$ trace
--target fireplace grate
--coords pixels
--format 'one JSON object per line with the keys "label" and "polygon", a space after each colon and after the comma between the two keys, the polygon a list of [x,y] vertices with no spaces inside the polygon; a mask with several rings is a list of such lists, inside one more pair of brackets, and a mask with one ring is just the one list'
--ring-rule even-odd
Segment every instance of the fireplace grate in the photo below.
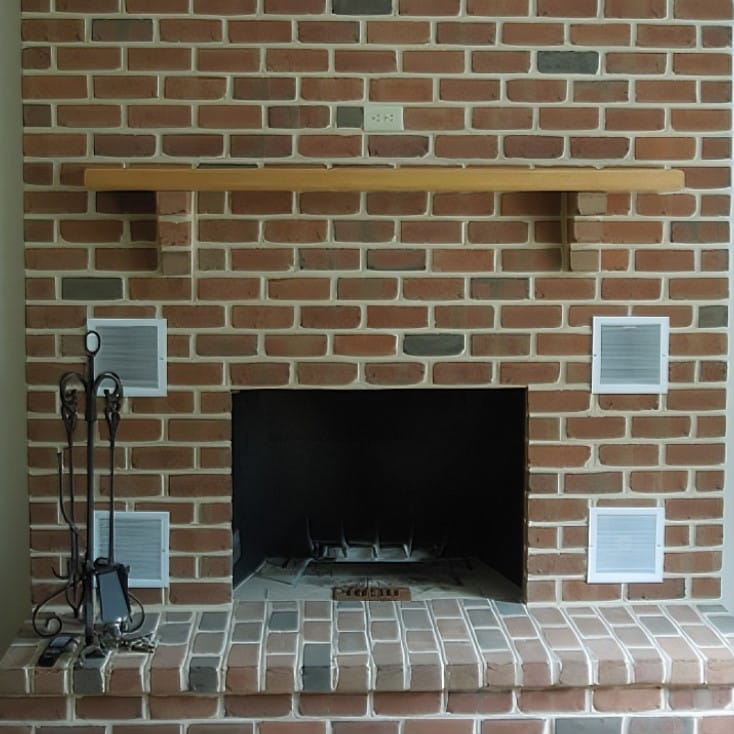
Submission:
{"label": "fireplace grate", "polygon": [[384,528],[378,521],[368,530],[363,530],[356,534],[349,532],[343,521],[338,522],[333,537],[321,537],[314,532],[315,522],[310,518],[306,518],[306,531],[307,539],[313,560],[329,560],[337,562],[390,562],[423,561],[443,556],[447,543],[447,539],[445,533],[428,545],[417,546],[414,527],[408,524],[402,533],[396,533],[403,536],[395,538],[395,530]]}

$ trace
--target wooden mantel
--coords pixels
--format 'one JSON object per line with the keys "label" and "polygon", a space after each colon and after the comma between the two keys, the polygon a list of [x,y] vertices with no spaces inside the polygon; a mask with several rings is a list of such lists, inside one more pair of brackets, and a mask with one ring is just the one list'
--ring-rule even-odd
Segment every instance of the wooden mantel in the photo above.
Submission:
{"label": "wooden mantel", "polygon": [[85,170],[84,183],[86,189],[108,191],[349,191],[516,192],[546,191],[567,192],[674,192],[684,186],[684,174],[682,170],[636,167],[599,169],[576,167],[520,168],[498,167],[444,167],[436,166],[392,167],[352,166],[326,168],[278,166],[266,167],[222,167],[199,168],[162,167],[154,168],[90,167]]}

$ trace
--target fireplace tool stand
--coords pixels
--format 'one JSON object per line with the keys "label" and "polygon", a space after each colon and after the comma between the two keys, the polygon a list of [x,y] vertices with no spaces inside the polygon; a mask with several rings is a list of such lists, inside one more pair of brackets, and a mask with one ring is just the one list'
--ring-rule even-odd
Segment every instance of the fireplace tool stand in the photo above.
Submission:
{"label": "fireplace tool stand", "polygon": [[[142,638],[134,636],[144,621],[144,609],[129,591],[127,581],[128,568],[114,560],[114,471],[115,441],[119,423],[123,389],[121,380],[115,372],[105,371],[96,376],[94,361],[100,347],[100,338],[98,332],[88,331],[85,336],[86,368],[84,374],[69,372],[62,376],[59,383],[62,422],[65,430],[67,462],[65,493],[63,458],[61,449],[57,454],[59,508],[69,533],[69,550],[65,571],[53,573],[65,584],[34,607],[31,620],[35,631],[41,637],[55,637],[64,630],[65,622],[57,611],[49,609],[44,620],[39,619],[42,610],[54,600],[63,597],[75,619],[82,623],[84,640],[80,655],[80,665],[89,657],[104,657],[111,646],[129,646]],[[96,425],[98,418],[97,396],[102,392],[103,412],[109,439],[109,492],[107,557],[95,558],[94,517],[95,482],[94,470]],[[80,393],[83,398],[84,420],[86,427],[86,521],[82,532],[77,522],[74,452],[74,434],[77,427]],[[141,608],[140,620],[133,624],[131,609],[131,599]],[[83,535],[84,550],[79,549]],[[145,645],[135,645],[140,650]]]}

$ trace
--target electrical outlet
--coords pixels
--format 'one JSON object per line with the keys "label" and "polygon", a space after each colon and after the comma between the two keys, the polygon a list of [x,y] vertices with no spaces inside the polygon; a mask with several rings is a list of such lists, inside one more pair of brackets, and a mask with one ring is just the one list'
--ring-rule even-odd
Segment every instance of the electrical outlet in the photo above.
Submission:
{"label": "electrical outlet", "polygon": [[368,104],[364,106],[364,119],[363,126],[365,131],[400,131],[404,129],[403,124],[403,107],[399,105]]}

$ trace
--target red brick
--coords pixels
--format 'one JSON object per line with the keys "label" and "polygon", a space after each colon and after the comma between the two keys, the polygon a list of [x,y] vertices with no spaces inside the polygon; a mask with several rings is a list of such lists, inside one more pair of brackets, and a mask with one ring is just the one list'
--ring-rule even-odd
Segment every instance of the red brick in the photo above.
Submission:
{"label": "red brick", "polygon": [[334,336],[334,340],[333,349],[335,354],[358,356],[387,356],[396,354],[396,340],[395,336],[386,334],[364,334],[338,334]]}
{"label": "red brick", "polygon": [[382,362],[378,364],[369,364],[365,366],[365,378],[370,385],[415,385],[424,381],[425,377],[425,365],[421,364],[406,362]]}
{"label": "red brick", "polygon": [[266,68],[268,71],[301,73],[305,72],[328,71],[328,54],[327,50],[304,48],[275,49],[271,48],[266,50],[265,59]]}
{"label": "red brick", "polygon": [[723,463],[724,457],[724,448],[723,444],[679,444],[666,446],[665,454],[666,462],[671,465],[679,465],[691,466],[696,465],[719,464]]}
{"label": "red brick", "polygon": [[164,18],[159,21],[159,29],[160,37],[163,42],[186,43],[201,43],[214,42],[222,40],[222,25],[221,20],[209,19],[188,19],[178,18],[172,19]]}
{"label": "red brick", "polygon": [[528,460],[529,465],[533,467],[564,467],[568,468],[585,466],[590,457],[590,449],[585,446],[573,446],[562,444],[537,444],[529,447]]}
{"label": "red brick", "polygon": [[293,267],[294,259],[294,254],[291,248],[253,248],[231,250],[231,264],[232,270],[261,272],[266,271],[287,271]]}
{"label": "red brick", "polygon": [[257,353],[257,338],[253,335],[227,334],[198,334],[196,338],[196,354],[203,356],[240,356],[253,355]]}
{"label": "red brick", "polygon": [[436,39],[439,44],[455,44],[472,46],[493,44],[495,42],[496,24],[488,22],[476,22],[449,21],[436,23]]}
{"label": "red brick", "polygon": [[599,122],[599,110],[592,108],[582,107],[580,108],[545,108],[540,110],[539,120],[541,129],[556,130],[572,130],[597,129]]}
{"label": "red brick", "polygon": [[301,79],[301,98],[308,101],[350,101],[363,99],[365,81],[356,77],[344,78],[310,77]]}
{"label": "red brick", "polygon": [[158,70],[179,71],[191,69],[192,50],[188,48],[164,48],[132,47],[127,49],[127,64],[129,69],[134,71],[149,70]]}
{"label": "red brick", "polygon": [[[398,734],[400,727],[399,721],[379,720],[366,720],[360,721],[334,721],[332,725],[332,734]],[[286,731],[282,734],[288,734]]]}
{"label": "red brick", "polygon": [[86,99],[88,95],[87,90],[87,82],[85,76],[71,75],[57,75],[42,75],[24,76],[22,80],[22,93],[24,99]]}
{"label": "red brick", "polygon": [[411,73],[426,74],[430,73],[439,74],[456,74],[464,71],[464,51],[436,50],[405,50],[402,55],[403,71]]}
{"label": "red brick", "polygon": [[531,57],[529,52],[525,51],[473,51],[471,58],[471,67],[473,72],[480,73],[527,73],[530,69]]}
{"label": "red brick", "polygon": [[312,357],[325,355],[327,346],[326,336],[320,335],[299,334],[297,335],[266,335],[265,340],[265,353],[270,356],[291,357]]}
{"label": "red brick", "polygon": [[358,376],[358,370],[357,365],[340,362],[331,363],[317,362],[307,362],[296,365],[296,375],[299,384],[327,386],[346,385],[355,382]]}
{"label": "red brick", "polygon": [[559,45],[563,43],[564,37],[564,26],[559,23],[523,23],[505,22],[502,26],[502,42],[508,45],[540,46],[547,45]]}
{"label": "red brick", "polygon": [[279,219],[266,222],[263,228],[263,237],[266,242],[296,242],[301,244],[326,241],[327,225],[326,220],[302,219],[295,219],[285,220]]}
{"label": "red brick", "polygon": [[298,39],[304,43],[357,43],[360,39],[360,29],[357,22],[344,20],[342,21],[334,20],[332,21],[299,21],[298,26]]}
{"label": "red brick", "polygon": [[135,128],[169,128],[174,127],[183,128],[191,126],[191,110],[188,106],[176,105],[129,105],[128,110],[128,124]]}
{"label": "red brick", "polygon": [[666,0],[607,0],[605,6],[605,16],[608,18],[660,18],[665,17],[666,9]]}
{"label": "red brick", "polygon": [[[142,703],[143,699],[139,697],[133,698],[114,696],[88,696],[76,698],[76,716],[80,719],[97,719],[110,717],[118,720],[137,719],[142,718]],[[38,700],[34,703],[38,706]]]}
{"label": "red brick", "polygon": [[380,277],[364,278],[343,278],[339,278],[337,289],[338,298],[346,300],[382,300],[393,299],[397,294],[398,282],[396,278],[384,278]]}
{"label": "red brick", "polygon": [[491,136],[452,135],[437,135],[435,142],[435,152],[438,157],[453,159],[464,159],[470,156],[479,159],[493,159],[498,157],[498,142],[496,138]]}
{"label": "red brick", "polygon": [[[258,734],[326,734],[327,730],[327,722],[321,721],[294,721],[288,722],[264,721],[258,724]],[[335,723],[332,730],[335,734],[339,734],[338,730],[342,727],[347,727],[341,734],[351,734],[347,724]]]}
{"label": "red brick", "polygon": [[388,306],[368,305],[367,310],[367,327],[372,328],[420,328],[428,325],[428,308],[423,306]]}
{"label": "red brick", "polygon": [[553,383],[557,382],[560,376],[560,364],[556,362],[544,363],[535,361],[530,363],[514,362],[507,362],[501,365],[499,374],[500,378],[500,384],[510,384],[523,385],[543,383]]}
{"label": "red brick", "polygon": [[517,79],[508,81],[507,90],[507,95],[510,100],[516,102],[532,102],[536,104],[544,102],[561,102],[565,101],[567,94],[567,86],[566,82],[559,80],[553,80]]}
{"label": "red brick", "polygon": [[92,127],[96,128],[111,127],[119,127],[121,123],[121,111],[119,107],[108,105],[59,105],[57,109],[57,121],[60,126],[69,127]]}
{"label": "red brick", "polygon": [[254,363],[250,364],[234,364],[229,367],[232,385],[265,386],[271,386],[284,385],[288,383],[290,374],[290,369],[288,363]]}
{"label": "red brick", "polygon": [[430,79],[414,78],[387,78],[370,81],[369,92],[369,99],[374,102],[429,102],[432,98],[432,83]]}
{"label": "red brick", "polygon": [[642,103],[657,102],[685,102],[696,103],[696,98],[695,83],[691,81],[679,79],[674,79],[670,80],[640,81],[635,84],[637,100]]}
{"label": "red brick", "polygon": [[595,0],[539,0],[537,10],[539,16],[546,16],[566,18],[575,17],[596,17],[597,5]]}
{"label": "red brick", "polygon": [[260,293],[260,281],[256,278],[200,278],[198,284],[198,294],[200,298],[207,300],[219,300],[223,299],[232,300],[250,300],[258,297]]}
{"label": "red brick", "polygon": [[475,385],[489,384],[492,378],[493,368],[491,363],[481,362],[468,362],[460,363],[442,362],[434,365],[433,370],[433,380],[434,384]]}
{"label": "red brick", "polygon": [[361,319],[361,313],[359,307],[343,306],[303,306],[301,309],[301,325],[305,328],[328,329],[354,329],[358,327]]}
{"label": "red brick", "polygon": [[232,326],[239,328],[261,329],[288,328],[293,325],[294,317],[294,308],[286,306],[233,306],[232,311]]}
{"label": "red brick", "polygon": [[712,76],[716,75],[727,76],[731,75],[731,58],[729,54],[695,53],[675,53],[673,56],[673,69],[676,74],[683,75],[703,75]]}
{"label": "red brick", "polygon": [[226,89],[226,79],[218,77],[169,77],[165,80],[164,89],[165,98],[176,99],[209,100],[224,98]]}

